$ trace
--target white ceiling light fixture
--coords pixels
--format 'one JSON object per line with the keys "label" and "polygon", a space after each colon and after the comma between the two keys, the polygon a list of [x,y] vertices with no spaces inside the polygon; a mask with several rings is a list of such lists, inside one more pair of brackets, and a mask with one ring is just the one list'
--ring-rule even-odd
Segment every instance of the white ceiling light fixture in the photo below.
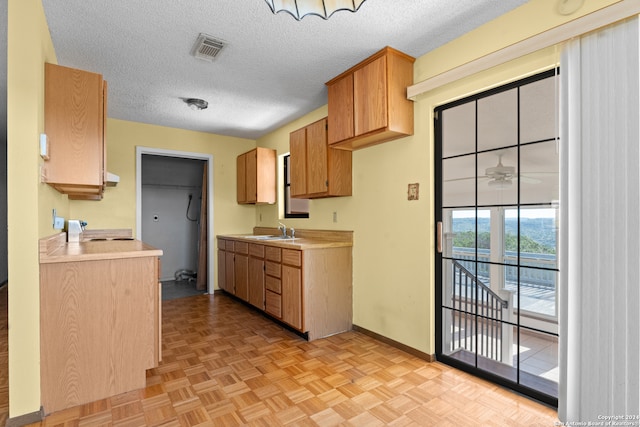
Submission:
{"label": "white ceiling light fixture", "polygon": [[194,98],[187,98],[189,99],[184,99],[184,101],[192,110],[197,111],[203,110],[207,108],[208,108],[208,102],[202,99]]}
{"label": "white ceiling light fixture", "polygon": [[338,11],[344,10],[352,12],[356,12],[366,0],[265,0],[274,14],[283,11],[288,13],[294,17],[298,21],[308,15],[316,15],[326,20],[334,13]]}

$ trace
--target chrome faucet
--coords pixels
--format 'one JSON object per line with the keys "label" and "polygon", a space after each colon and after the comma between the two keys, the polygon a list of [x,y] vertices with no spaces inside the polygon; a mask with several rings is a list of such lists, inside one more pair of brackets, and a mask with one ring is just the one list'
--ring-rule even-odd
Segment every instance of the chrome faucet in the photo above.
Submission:
{"label": "chrome faucet", "polygon": [[287,231],[287,229],[285,225],[279,222],[279,226],[278,228],[282,233],[282,237],[285,238],[287,237],[286,229]]}

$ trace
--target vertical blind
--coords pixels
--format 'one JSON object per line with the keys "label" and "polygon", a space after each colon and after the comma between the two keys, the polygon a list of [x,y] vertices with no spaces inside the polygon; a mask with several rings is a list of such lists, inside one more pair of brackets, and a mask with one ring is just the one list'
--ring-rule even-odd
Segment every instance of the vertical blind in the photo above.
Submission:
{"label": "vertical blind", "polygon": [[560,334],[560,362],[559,419],[565,422],[603,421],[608,417],[640,414],[640,135],[640,95],[639,20],[635,17],[569,42],[565,48],[561,62],[561,159],[563,174],[561,181],[561,245]]}

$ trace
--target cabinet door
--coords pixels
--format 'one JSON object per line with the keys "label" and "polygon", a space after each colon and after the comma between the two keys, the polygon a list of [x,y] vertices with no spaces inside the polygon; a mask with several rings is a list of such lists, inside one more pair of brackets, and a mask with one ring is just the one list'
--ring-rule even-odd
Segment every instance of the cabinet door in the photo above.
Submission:
{"label": "cabinet door", "polygon": [[328,164],[327,160],[328,156],[327,137],[327,123],[326,118],[306,126],[307,163],[307,190],[308,194],[326,193],[328,190]]}
{"label": "cabinet door", "polygon": [[263,259],[253,257],[249,257],[249,291],[248,302],[261,310],[265,310],[265,270],[264,272],[265,264]]}
{"label": "cabinet door", "polygon": [[280,294],[267,290],[265,296],[266,304],[265,311],[270,314],[278,318],[282,318],[282,299]]}
{"label": "cabinet door", "polygon": [[290,178],[290,187],[291,197],[297,197],[307,195],[307,184],[306,180],[307,172],[307,160],[306,137],[306,128],[302,128],[295,131],[290,134],[290,157],[289,162],[290,166],[289,170]]}
{"label": "cabinet door", "polygon": [[237,157],[237,203],[247,203],[247,197],[246,186],[247,188],[246,179],[246,160],[247,152]]}
{"label": "cabinet door", "polygon": [[353,74],[349,74],[328,86],[328,142],[331,144],[354,137],[354,83]]}
{"label": "cabinet door", "polygon": [[356,136],[387,127],[388,122],[387,115],[387,104],[386,65],[387,59],[383,56],[373,61],[354,72],[354,118],[355,134]]}
{"label": "cabinet door", "polygon": [[282,320],[301,331],[303,327],[302,320],[302,292],[301,269],[299,268],[283,265],[282,270]]}
{"label": "cabinet door", "polygon": [[[105,105],[103,80],[101,75],[71,68],[45,63],[45,131],[49,139],[49,158],[44,165],[46,172],[46,182],[52,184],[62,184],[63,192],[67,193],[80,192],[80,194],[102,194],[104,161],[104,109]],[[83,189],[75,186],[92,187]]]}
{"label": "cabinet door", "polygon": [[257,150],[253,150],[246,153],[246,201],[249,203],[255,203],[257,200],[257,185],[258,169],[257,154]]}
{"label": "cabinet door", "polygon": [[218,287],[223,290],[226,290],[226,252],[218,249]]}
{"label": "cabinet door", "polygon": [[231,294],[235,294],[235,278],[234,257],[235,253],[231,252],[225,252],[225,274],[226,272],[225,281],[225,290]]}
{"label": "cabinet door", "polygon": [[245,255],[236,253],[234,262],[235,276],[235,295],[244,301],[248,301],[248,286],[249,266],[248,268],[249,259],[248,255]]}

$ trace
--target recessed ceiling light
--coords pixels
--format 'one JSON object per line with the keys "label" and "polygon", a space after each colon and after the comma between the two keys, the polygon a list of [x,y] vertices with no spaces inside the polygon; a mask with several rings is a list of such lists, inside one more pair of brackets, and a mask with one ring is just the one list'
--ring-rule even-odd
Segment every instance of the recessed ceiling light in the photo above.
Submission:
{"label": "recessed ceiling light", "polygon": [[194,98],[189,98],[184,100],[184,101],[192,110],[197,111],[206,109],[208,106],[208,102],[202,99]]}

